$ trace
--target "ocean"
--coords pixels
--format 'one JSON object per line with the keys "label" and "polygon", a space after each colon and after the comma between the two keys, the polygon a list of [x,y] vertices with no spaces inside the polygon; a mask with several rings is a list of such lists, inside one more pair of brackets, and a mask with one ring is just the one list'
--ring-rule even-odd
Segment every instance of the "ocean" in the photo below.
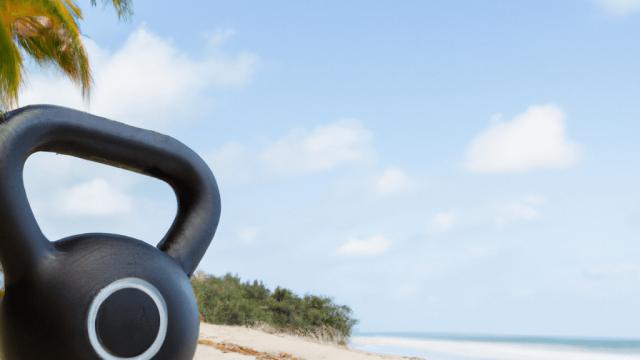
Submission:
{"label": "ocean", "polygon": [[622,339],[591,339],[540,337],[512,337],[466,336],[411,333],[361,333],[355,335],[351,340],[350,346],[355,349],[375,353],[421,358],[429,360],[633,360],[640,360],[640,340]]}

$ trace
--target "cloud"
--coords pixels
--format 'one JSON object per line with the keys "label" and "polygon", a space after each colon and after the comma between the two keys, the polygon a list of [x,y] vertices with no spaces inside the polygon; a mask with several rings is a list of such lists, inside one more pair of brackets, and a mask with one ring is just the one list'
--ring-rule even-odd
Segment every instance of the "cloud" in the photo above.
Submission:
{"label": "cloud", "polygon": [[101,232],[122,234],[143,240],[153,244],[163,237],[174,219],[177,207],[175,195],[169,186],[158,180],[121,169],[67,156],[44,152],[35,154],[28,159],[24,171],[24,183],[28,198],[37,220],[45,235],[51,239],[58,239],[75,234]]}
{"label": "cloud", "polygon": [[338,121],[317,127],[311,130],[301,129],[292,130],[289,134],[266,147],[259,156],[260,160],[273,172],[283,174],[295,174],[316,173],[331,170],[338,167],[365,161],[373,156],[373,150],[371,145],[372,133],[357,120],[350,119]]}
{"label": "cloud", "polygon": [[411,186],[411,180],[409,175],[402,169],[394,167],[391,167],[384,170],[375,180],[375,192],[381,195],[389,195],[401,193],[407,191]]}
{"label": "cloud", "polygon": [[636,13],[640,11],[640,0],[595,0],[596,4],[607,14],[611,16],[621,17],[629,15]]}
{"label": "cloud", "polygon": [[446,211],[444,212],[440,212],[434,215],[431,220],[431,226],[435,231],[440,232],[446,232],[453,228],[456,224],[458,220],[455,212],[451,211]]}
{"label": "cloud", "polygon": [[391,242],[381,235],[376,235],[363,239],[352,238],[340,246],[335,252],[339,255],[364,256],[369,256],[378,255],[386,252],[389,249]]}
{"label": "cloud", "polygon": [[133,207],[133,200],[126,194],[113,187],[109,182],[102,178],[96,178],[62,191],[53,203],[56,209],[67,215],[76,216],[94,216],[98,217],[124,215],[129,214]]}
{"label": "cloud", "polygon": [[193,118],[205,115],[212,102],[207,93],[218,88],[238,87],[247,84],[252,78],[258,62],[258,57],[250,53],[228,55],[218,51],[205,54],[201,57],[195,57],[176,47],[170,40],[162,38],[152,33],[144,27],[140,27],[130,35],[122,47],[112,53],[101,48],[89,39],[85,39],[93,68],[94,86],[89,105],[83,102],[79,89],[55,72],[40,72],[28,80],[27,85],[21,94],[21,105],[40,103],[49,103],[76,108],[82,108],[99,115],[135,125],[162,129],[170,123],[181,123]]}
{"label": "cloud", "polygon": [[540,217],[539,206],[545,203],[546,200],[542,197],[538,196],[529,196],[519,201],[512,203],[505,207],[497,217],[496,222],[500,227],[516,221],[532,221],[536,220]]}
{"label": "cloud", "polygon": [[579,158],[579,149],[577,144],[567,138],[565,127],[565,113],[559,108],[553,105],[531,106],[523,113],[518,115],[510,121],[493,124],[473,139],[466,152],[465,168],[469,171],[483,173],[513,173],[552,168],[564,168],[574,164]]}
{"label": "cloud", "polygon": [[246,145],[236,141],[230,141],[225,143],[220,147],[205,157],[214,171],[223,183],[243,183],[274,176],[286,175],[291,176],[331,171],[337,168],[364,162],[373,157],[374,151],[371,142],[371,131],[355,120],[340,120],[318,126],[311,130],[300,128],[292,130],[281,138],[266,142],[260,146],[253,144]]}
{"label": "cloud", "polygon": [[210,166],[215,174],[218,181],[223,184],[238,183],[245,183],[250,181],[256,177],[260,165],[257,158],[256,154],[240,143],[235,141],[230,141],[225,143],[220,147],[205,157]]}
{"label": "cloud", "polygon": [[210,45],[214,47],[218,47],[229,41],[233,37],[237,34],[236,30],[232,29],[219,29],[210,34],[207,38]]}
{"label": "cloud", "polygon": [[240,229],[238,232],[238,237],[240,241],[244,244],[250,244],[254,242],[258,234],[258,229],[254,227],[247,227]]}

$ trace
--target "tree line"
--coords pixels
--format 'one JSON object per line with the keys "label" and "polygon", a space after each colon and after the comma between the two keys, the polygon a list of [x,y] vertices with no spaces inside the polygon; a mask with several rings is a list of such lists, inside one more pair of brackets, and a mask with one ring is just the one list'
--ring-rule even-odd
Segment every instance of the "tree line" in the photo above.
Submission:
{"label": "tree line", "polygon": [[351,334],[356,321],[349,306],[335,304],[331,298],[308,294],[301,297],[288,289],[280,287],[271,290],[259,281],[242,281],[237,275],[228,274],[220,277],[198,273],[192,279],[192,284],[201,315],[204,321],[209,323],[258,327],[264,330],[288,333],[315,338],[319,340],[345,344]]}

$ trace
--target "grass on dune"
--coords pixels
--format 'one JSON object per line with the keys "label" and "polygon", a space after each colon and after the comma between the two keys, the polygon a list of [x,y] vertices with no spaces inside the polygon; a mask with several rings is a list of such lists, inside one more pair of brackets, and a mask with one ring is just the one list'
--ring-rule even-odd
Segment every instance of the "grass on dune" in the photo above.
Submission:
{"label": "grass on dune", "polygon": [[193,288],[203,320],[209,323],[219,324],[248,326],[309,337],[319,340],[345,344],[356,322],[349,307],[335,304],[330,298],[313,295],[298,296],[290,290],[279,287],[272,291],[259,281],[243,282],[239,277],[230,274],[220,277],[198,273],[192,279]]}

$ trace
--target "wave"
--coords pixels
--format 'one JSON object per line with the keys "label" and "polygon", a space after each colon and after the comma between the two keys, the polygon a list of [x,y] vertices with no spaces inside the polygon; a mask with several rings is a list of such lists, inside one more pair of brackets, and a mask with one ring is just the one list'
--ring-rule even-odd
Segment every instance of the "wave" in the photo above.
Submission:
{"label": "wave", "polygon": [[639,360],[640,352],[623,352],[614,350],[596,349],[563,345],[537,344],[475,341],[405,338],[386,336],[356,336],[350,341],[353,347],[360,350],[407,356],[421,356],[431,360]]}

